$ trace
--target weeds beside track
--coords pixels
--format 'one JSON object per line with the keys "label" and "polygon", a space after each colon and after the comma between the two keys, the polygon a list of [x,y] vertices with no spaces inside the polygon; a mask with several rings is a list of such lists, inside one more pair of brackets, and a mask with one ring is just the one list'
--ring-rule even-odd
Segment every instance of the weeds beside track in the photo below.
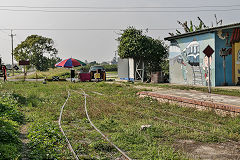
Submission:
{"label": "weeds beside track", "polygon": [[[160,109],[156,109],[150,108],[146,106],[141,106],[147,110],[151,109],[153,111],[157,114],[159,114],[158,110],[159,111],[165,114],[165,116],[168,115],[179,117],[179,119],[193,121],[204,124],[208,126],[213,126],[214,131],[216,128],[223,127],[222,125],[208,122],[194,118],[189,117],[182,115],[177,114],[173,112],[167,111]],[[184,128],[191,130],[196,131],[202,134],[208,135],[212,135],[213,133],[208,132],[210,131],[206,131],[199,129],[195,128],[184,125],[174,122],[173,121],[158,117],[159,116],[150,116],[142,113],[138,111],[136,111],[134,112],[142,116],[146,116],[151,118],[155,120],[159,120],[169,124]],[[239,141],[237,141],[227,138],[223,136],[219,135],[219,138],[223,139],[223,140],[231,142],[235,144],[239,145]],[[92,94],[93,93],[104,96],[103,94],[97,92],[93,92],[92,90]],[[117,104],[113,103],[110,104],[117,106]],[[124,106],[120,106],[118,107],[122,107]]]}
{"label": "weeds beside track", "polygon": [[[87,118],[91,125],[98,133],[102,135],[103,138],[107,141],[115,148],[128,160],[133,160],[129,157],[128,157],[126,153],[122,151],[122,150],[109,140],[107,136],[102,133],[92,122],[88,113],[87,106],[87,95],[83,89],[81,89],[82,93],[78,92],[76,93],[79,93],[83,95],[85,100],[84,101],[84,105],[85,111]],[[70,96],[70,92],[68,90],[68,96],[65,102],[61,108],[61,110],[58,123],[59,123],[59,127],[65,138],[67,143],[68,143],[68,147],[72,153],[76,160],[80,160],[79,159],[77,155],[73,149],[71,144],[68,139],[64,131],[61,126],[61,122],[63,110]],[[97,92],[93,92],[93,93],[101,95]]]}

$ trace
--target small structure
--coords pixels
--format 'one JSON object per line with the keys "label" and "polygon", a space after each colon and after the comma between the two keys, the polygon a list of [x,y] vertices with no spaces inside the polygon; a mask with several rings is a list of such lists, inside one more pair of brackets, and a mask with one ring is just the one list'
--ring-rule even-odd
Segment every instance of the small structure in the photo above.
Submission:
{"label": "small structure", "polygon": [[[210,67],[210,86],[233,85],[240,85],[240,23],[239,23],[215,27],[187,33],[179,35],[168,37],[164,39],[170,41],[169,56],[169,77],[170,83],[182,84],[195,85],[207,86],[209,82],[208,68]],[[209,59],[208,63],[208,57],[202,51],[209,45],[214,51],[214,52]]]}
{"label": "small structure", "polygon": [[144,66],[144,62],[142,61],[132,59],[134,58],[129,58],[123,59],[119,58],[118,61],[118,76],[120,80],[125,80],[130,81],[141,80],[143,83],[144,79],[144,72],[145,74]]}
{"label": "small structure", "polygon": [[121,80],[134,81],[134,62],[133,58],[123,59],[119,58],[118,61],[118,78]]}

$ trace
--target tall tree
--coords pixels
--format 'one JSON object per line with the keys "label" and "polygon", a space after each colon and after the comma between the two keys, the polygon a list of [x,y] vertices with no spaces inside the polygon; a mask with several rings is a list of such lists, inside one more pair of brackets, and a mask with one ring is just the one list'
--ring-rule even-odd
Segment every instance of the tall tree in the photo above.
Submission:
{"label": "tall tree", "polygon": [[14,56],[17,61],[22,60],[30,60],[31,65],[35,66],[37,70],[44,71],[51,67],[54,67],[53,62],[54,64],[61,59],[57,57],[58,50],[54,47],[54,41],[50,38],[45,37],[37,35],[30,35],[32,36],[28,36],[25,41],[21,42],[14,50]]}
{"label": "tall tree", "polygon": [[138,30],[133,27],[129,27],[126,29],[122,31],[124,32],[120,34],[120,37],[118,37],[117,41],[119,41],[118,51],[118,55],[122,58],[133,58],[137,60],[143,60],[146,65],[147,70],[150,72],[157,71],[161,70],[161,63],[166,59],[168,54],[167,49],[167,47],[162,40],[154,39],[151,37],[147,36],[143,34],[142,30]]}

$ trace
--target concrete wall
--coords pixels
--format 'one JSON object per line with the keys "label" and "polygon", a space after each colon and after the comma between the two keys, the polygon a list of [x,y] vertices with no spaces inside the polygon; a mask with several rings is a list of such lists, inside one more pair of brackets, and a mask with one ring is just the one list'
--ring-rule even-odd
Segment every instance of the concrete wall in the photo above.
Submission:
{"label": "concrete wall", "polygon": [[[207,33],[205,34],[199,35],[177,39],[176,41],[172,41],[169,50],[169,65],[170,79],[170,83],[182,84],[193,85],[200,85],[207,86],[208,84],[208,60],[203,51],[209,44],[214,50],[215,48],[215,33]],[[211,76],[210,74],[211,80],[211,85],[215,87],[215,53],[213,53],[213,54],[210,61]]]}

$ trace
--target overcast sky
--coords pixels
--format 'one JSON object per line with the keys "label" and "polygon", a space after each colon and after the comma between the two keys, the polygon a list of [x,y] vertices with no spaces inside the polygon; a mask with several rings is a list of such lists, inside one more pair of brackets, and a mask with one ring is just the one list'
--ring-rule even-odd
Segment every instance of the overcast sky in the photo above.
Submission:
{"label": "overcast sky", "polygon": [[[205,23],[210,26],[212,22],[216,25],[214,15],[217,14],[218,19],[223,19],[223,25],[240,22],[240,0],[161,0],[0,0],[0,28],[5,30],[0,30],[0,53],[5,63],[11,63],[11,46],[10,31],[5,29],[23,29],[25,30],[14,30],[13,33],[17,35],[14,38],[14,48],[18,44],[25,40],[27,36],[34,34],[45,36],[53,39],[55,43],[55,47],[58,49],[60,58],[67,58],[72,57],[83,61],[87,60],[88,62],[96,60],[97,62],[110,61],[114,56],[118,43],[115,39],[118,37],[119,29],[124,29],[131,25],[139,29],[149,29],[146,35],[161,39],[168,36],[168,32],[175,32],[175,28],[180,28],[176,21],[193,20],[194,24],[199,23],[196,17],[200,16]],[[75,29],[73,30],[26,30],[28,29]],[[88,29],[86,30],[74,30],[76,29]]]}

